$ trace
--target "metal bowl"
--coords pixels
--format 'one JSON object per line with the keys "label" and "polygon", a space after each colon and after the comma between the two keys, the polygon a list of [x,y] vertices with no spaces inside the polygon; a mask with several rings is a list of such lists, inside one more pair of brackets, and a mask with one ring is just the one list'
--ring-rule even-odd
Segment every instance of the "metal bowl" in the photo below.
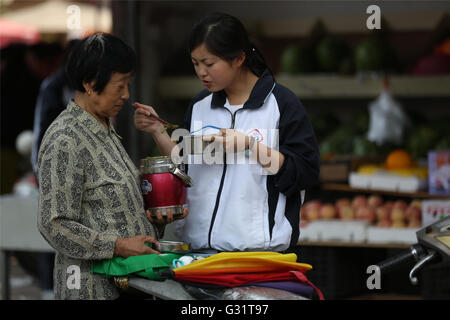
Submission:
{"label": "metal bowl", "polygon": [[203,141],[203,135],[190,135],[192,136],[187,136],[183,137],[183,143],[184,143],[183,147],[187,154],[195,155],[198,154],[203,154],[208,146],[215,142],[207,141]]}
{"label": "metal bowl", "polygon": [[173,217],[177,217],[183,215],[184,209],[188,207],[185,205],[180,205],[178,206],[159,207],[153,208],[149,208],[146,210],[150,210],[151,216],[153,218],[157,219],[157,216],[156,211],[160,209],[162,217],[166,217],[167,216],[167,212],[169,209],[172,210]]}
{"label": "metal bowl", "polygon": [[156,249],[161,252],[166,252],[182,254],[190,253],[191,252],[191,248],[190,244],[182,242],[174,241],[169,241],[163,240],[156,244]]}

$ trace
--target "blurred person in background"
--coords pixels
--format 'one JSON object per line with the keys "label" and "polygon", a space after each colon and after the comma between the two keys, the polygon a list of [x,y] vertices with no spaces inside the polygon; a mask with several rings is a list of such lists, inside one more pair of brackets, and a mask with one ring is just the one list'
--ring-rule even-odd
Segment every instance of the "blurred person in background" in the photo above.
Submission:
{"label": "blurred person in background", "polygon": [[39,43],[31,46],[20,44],[13,44],[1,49],[0,110],[0,130],[1,150],[0,155],[1,177],[0,194],[11,193],[16,180],[30,169],[29,158],[25,165],[16,150],[16,139],[21,132],[33,129],[34,112],[40,85],[43,79],[54,73],[60,65],[62,57],[62,47],[58,44]]}
{"label": "blurred person in background", "polygon": [[75,95],[75,91],[69,87],[67,79],[64,70],[66,61],[71,50],[80,40],[73,40],[68,43],[64,55],[64,60],[58,70],[43,81],[40,87],[34,114],[34,119],[33,132],[34,136],[32,156],[31,160],[34,173],[37,175],[37,159],[40,145],[45,132],[50,125],[56,118],[66,107],[71,99],[73,99]]}
{"label": "blurred person in background", "polygon": [[[27,177],[32,177],[31,170],[30,153],[17,150],[19,138],[24,132],[33,129],[33,117],[40,86],[43,79],[53,74],[61,64],[63,51],[61,45],[54,43],[46,43],[42,42],[31,46],[15,43],[1,49],[0,55],[1,59],[0,104],[1,116],[0,134],[1,140],[0,162],[1,170],[0,175],[1,179],[0,194],[15,193],[21,188],[16,190],[16,186],[25,181],[29,184],[30,188],[36,188],[34,179],[28,181]],[[48,263],[42,264],[40,253],[35,253],[18,251],[13,253],[23,268],[30,274],[38,278],[42,289],[48,288],[48,273],[52,271],[48,269]],[[35,224],[34,218],[30,223]]]}

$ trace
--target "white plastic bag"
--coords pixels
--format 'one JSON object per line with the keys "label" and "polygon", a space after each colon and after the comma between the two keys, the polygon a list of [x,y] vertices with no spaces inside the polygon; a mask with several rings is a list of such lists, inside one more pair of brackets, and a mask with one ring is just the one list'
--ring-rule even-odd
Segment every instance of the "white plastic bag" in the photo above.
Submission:
{"label": "white plastic bag", "polygon": [[402,143],[404,130],[409,121],[406,115],[399,104],[394,100],[388,90],[385,89],[376,100],[370,103],[369,106],[370,117],[369,130],[367,136],[368,140],[372,141],[380,145],[387,143],[393,143],[399,145]]}

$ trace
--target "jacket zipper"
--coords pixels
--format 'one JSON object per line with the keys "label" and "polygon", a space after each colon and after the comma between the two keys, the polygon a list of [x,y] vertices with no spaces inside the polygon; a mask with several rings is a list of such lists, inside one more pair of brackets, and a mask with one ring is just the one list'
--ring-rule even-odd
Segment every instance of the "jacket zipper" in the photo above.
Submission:
{"label": "jacket zipper", "polygon": [[[221,195],[223,187],[226,171],[227,167],[226,160],[226,155],[224,152],[224,167],[218,192],[217,194],[216,201],[212,217],[211,216],[211,221],[208,236],[208,245],[212,250],[211,241],[212,231],[215,220],[219,205]],[[225,109],[231,114],[232,118],[231,128],[229,129],[234,129],[235,125],[235,117],[237,112],[245,109],[243,108],[236,110],[233,114],[230,110],[223,106],[220,106]],[[264,104],[265,103],[267,99],[272,92],[276,85],[276,83],[274,83],[271,89],[264,100]]]}
{"label": "jacket zipper", "polygon": [[[225,177],[227,167],[226,158],[226,153],[224,153],[224,167],[218,192],[217,194],[216,201],[212,217],[211,216],[211,221],[208,236],[208,244],[209,248],[212,248],[211,243],[211,241],[212,231],[215,220],[219,205]],[[233,113],[228,109],[224,107],[222,108],[226,109],[231,114],[232,118],[231,128],[229,129],[234,129],[235,125],[235,117],[237,112],[241,110],[243,110],[243,108],[237,110]]]}

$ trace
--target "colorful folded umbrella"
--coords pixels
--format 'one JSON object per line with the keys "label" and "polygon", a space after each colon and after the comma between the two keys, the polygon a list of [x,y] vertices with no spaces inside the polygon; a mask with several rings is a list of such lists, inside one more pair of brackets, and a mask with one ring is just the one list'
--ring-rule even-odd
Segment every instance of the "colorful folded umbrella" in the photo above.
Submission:
{"label": "colorful folded umbrella", "polygon": [[232,273],[210,275],[188,274],[179,274],[176,272],[172,272],[173,279],[184,282],[189,282],[190,285],[195,285],[195,283],[212,284],[227,287],[236,287],[264,282],[285,281],[294,281],[311,286],[317,293],[320,299],[324,299],[322,292],[300,271],[288,271],[287,272],[255,273],[231,274]]}
{"label": "colorful folded umbrella", "polygon": [[273,281],[295,281],[307,284],[314,288],[322,301],[323,296],[320,290],[310,282],[304,273],[308,270],[312,269],[312,265],[296,262],[298,257],[294,254],[284,254],[273,252],[223,252],[211,256],[182,267],[172,270],[171,275],[174,280],[185,281],[192,283],[202,283],[220,285],[226,287],[234,287],[246,285],[253,283]]}
{"label": "colorful folded umbrella", "polygon": [[209,275],[229,273],[251,273],[274,272],[279,272],[295,270],[304,271],[312,269],[312,265],[297,262],[297,257],[294,253],[288,254],[283,254],[275,252],[222,252],[197,261],[185,266],[175,269],[176,274],[202,274]]}

